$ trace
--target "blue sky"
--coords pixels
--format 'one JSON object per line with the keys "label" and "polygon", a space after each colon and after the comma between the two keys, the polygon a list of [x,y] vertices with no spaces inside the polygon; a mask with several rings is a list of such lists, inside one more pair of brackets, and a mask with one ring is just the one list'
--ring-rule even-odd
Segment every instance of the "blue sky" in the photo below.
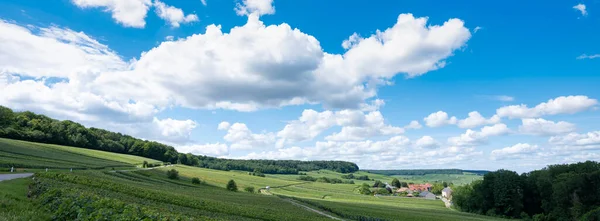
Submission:
{"label": "blue sky", "polygon": [[600,1],[506,1],[502,2],[378,1],[367,4],[361,1],[317,1],[245,0],[229,1],[83,0],[26,1],[0,0],[1,37],[0,50],[0,104],[18,110],[33,110],[55,118],[75,120],[89,126],[100,127],[170,144],[184,152],[231,158],[246,158],[350,160],[363,168],[409,169],[420,168],[513,169],[521,172],[540,168],[548,164],[600,159],[599,96],[600,68],[600,18],[595,13],[600,6]]}

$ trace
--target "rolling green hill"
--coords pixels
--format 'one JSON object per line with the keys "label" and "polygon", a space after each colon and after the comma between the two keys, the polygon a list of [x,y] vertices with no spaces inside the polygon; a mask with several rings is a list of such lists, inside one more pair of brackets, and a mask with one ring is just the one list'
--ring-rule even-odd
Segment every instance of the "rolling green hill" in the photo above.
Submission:
{"label": "rolling green hill", "polygon": [[0,138],[0,167],[46,168],[55,168],[66,169],[70,168],[79,169],[83,169],[90,168],[97,169],[117,167],[133,167],[141,164],[145,161],[152,163],[161,163],[152,159],[136,156],[88,149],[73,147],[38,143]]}
{"label": "rolling green hill", "polygon": [[[0,182],[0,204],[4,207],[0,214],[8,220],[30,220],[34,217],[40,220],[47,220],[100,219],[116,220],[121,219],[178,220],[328,220],[327,214],[349,220],[494,220],[489,217],[459,212],[446,208],[441,201],[396,197],[380,197],[359,194],[355,191],[362,180],[354,184],[335,184],[301,181],[297,179],[299,175],[268,174],[264,177],[249,175],[248,172],[215,170],[181,165],[143,170],[137,169],[114,172],[100,169],[112,166],[131,167],[146,159],[133,156],[77,148],[0,139],[1,167],[17,161],[24,167],[42,167],[64,168],[65,165],[88,169],[71,172],[67,170],[40,171],[35,174],[35,180],[27,178]],[[306,172],[313,176],[340,177],[341,173],[325,170]],[[240,191],[236,192],[226,191],[225,184],[231,179],[235,180]],[[246,187],[262,188],[270,185],[270,190],[251,193],[242,191]],[[172,169],[179,171],[179,179],[168,179],[165,172]],[[378,179],[386,180],[393,177],[373,173],[357,172]],[[200,178],[203,184],[192,184],[191,178]],[[25,197],[26,192],[30,194],[31,198]]]}

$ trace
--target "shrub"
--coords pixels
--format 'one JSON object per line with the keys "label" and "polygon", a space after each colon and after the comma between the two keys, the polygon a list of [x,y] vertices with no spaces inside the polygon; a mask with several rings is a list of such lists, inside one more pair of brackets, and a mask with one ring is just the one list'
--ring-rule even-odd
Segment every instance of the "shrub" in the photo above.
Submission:
{"label": "shrub", "polygon": [[178,179],[179,177],[179,172],[177,170],[173,169],[169,170],[167,172],[167,177],[170,179]]}
{"label": "shrub", "polygon": [[254,193],[255,188],[251,186],[247,186],[249,187],[245,187],[244,190],[245,191],[250,193]]}
{"label": "shrub", "polygon": [[330,180],[326,177],[321,177],[316,179],[317,182],[330,183]]}
{"label": "shrub", "polygon": [[364,183],[359,187],[359,190],[358,190],[360,194],[369,195],[371,194],[370,186],[368,184]]}
{"label": "shrub", "polygon": [[191,182],[194,184],[200,184],[201,182],[199,178],[195,177],[193,178],[192,178]]}
{"label": "shrub", "polygon": [[230,182],[229,180],[226,186],[226,189],[230,191],[238,191],[237,185],[236,184],[234,180],[230,180]]}
{"label": "shrub", "polygon": [[328,180],[330,181],[330,183],[334,184],[339,183],[343,183],[343,181],[341,179],[337,178],[332,178]]}
{"label": "shrub", "polygon": [[316,178],[310,176],[302,175],[304,176],[300,176],[299,175],[298,180],[309,181],[313,181],[313,182],[317,180]]}
{"label": "shrub", "polygon": [[147,168],[148,166],[148,162],[144,160],[143,163],[143,168]]}

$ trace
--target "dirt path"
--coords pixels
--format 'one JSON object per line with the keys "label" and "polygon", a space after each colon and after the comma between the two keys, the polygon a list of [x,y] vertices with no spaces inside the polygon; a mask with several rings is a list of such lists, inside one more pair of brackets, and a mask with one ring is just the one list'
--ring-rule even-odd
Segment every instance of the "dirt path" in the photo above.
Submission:
{"label": "dirt path", "polygon": [[17,174],[0,174],[0,181],[9,180],[20,178],[28,177],[33,175],[33,173],[21,173]]}
{"label": "dirt path", "polygon": [[113,170],[108,172],[128,172],[144,170],[151,170],[159,168],[168,167],[175,166],[173,165],[162,165],[164,166],[160,166],[148,168],[140,168],[124,170]]}
{"label": "dirt path", "polygon": [[292,199],[286,198],[287,199],[282,199],[289,202],[297,206],[304,208],[304,209],[327,217],[331,219],[343,221],[345,220],[328,214],[324,212],[307,206],[296,201]]}

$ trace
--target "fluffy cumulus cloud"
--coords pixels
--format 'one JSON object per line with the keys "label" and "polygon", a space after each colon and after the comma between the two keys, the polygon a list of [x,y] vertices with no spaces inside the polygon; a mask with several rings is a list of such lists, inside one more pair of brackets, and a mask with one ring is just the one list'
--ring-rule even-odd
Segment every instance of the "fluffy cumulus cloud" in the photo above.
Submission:
{"label": "fluffy cumulus cloud", "polygon": [[534,118],[547,115],[568,114],[572,114],[590,109],[598,104],[598,100],[581,95],[576,96],[562,96],[552,99],[551,99],[532,108],[527,107],[525,104],[507,106],[497,109],[497,115],[501,117],[516,118]]}
{"label": "fluffy cumulus cloud", "polygon": [[475,111],[469,113],[467,118],[459,120],[457,125],[461,128],[472,128],[484,125],[492,124],[496,124],[500,122],[500,118],[497,114],[493,116],[489,119],[484,118],[479,112]]}
{"label": "fluffy cumulus cloud", "polygon": [[[2,22],[3,36],[1,56],[7,57],[2,65],[4,73],[16,73],[27,76],[44,77],[58,76],[65,78],[66,88],[72,95],[87,94],[121,105],[145,104],[151,110],[176,105],[190,108],[231,109],[242,111],[251,111],[263,108],[312,103],[322,103],[325,107],[358,108],[366,99],[376,95],[376,86],[365,83],[390,78],[399,73],[421,74],[441,67],[441,63],[469,39],[470,33],[459,19],[452,19],[441,25],[428,25],[425,18],[415,18],[409,14],[402,14],[394,26],[368,38],[358,38],[344,54],[329,54],[324,52],[315,38],[285,24],[265,26],[256,15],[249,15],[245,25],[232,28],[229,33],[224,33],[218,25],[207,26],[205,34],[197,34],[175,41],[167,41],[141,55],[139,59],[125,62],[113,51],[84,34],[59,28],[34,33],[18,25]],[[46,85],[49,94],[56,94],[55,89],[59,85]],[[80,5],[97,5],[82,1]],[[59,57],[52,51],[63,51]],[[376,59],[374,64],[373,57],[384,57],[387,59]],[[383,68],[378,70],[370,70],[374,66]],[[362,52],[368,52],[369,56],[363,57]],[[408,42],[401,39],[413,39]]]}
{"label": "fluffy cumulus cloud", "polygon": [[227,134],[222,138],[226,141],[230,143],[229,147],[233,150],[245,150],[265,148],[272,147],[275,142],[275,135],[272,133],[264,133],[256,134],[251,131],[244,123],[235,123],[230,125],[228,122],[222,122],[217,126],[221,130],[227,130]]}
{"label": "fluffy cumulus cloud", "polygon": [[524,158],[532,154],[537,152],[540,148],[536,145],[532,145],[527,143],[519,143],[512,146],[503,148],[501,149],[492,150],[490,157],[495,160],[514,159],[519,159]]}
{"label": "fluffy cumulus cloud", "polygon": [[459,136],[453,137],[448,138],[448,143],[455,146],[471,146],[480,145],[486,143],[488,139],[488,137],[495,136],[503,135],[507,134],[511,132],[505,124],[496,124],[492,126],[487,126],[483,127],[480,131],[476,131],[469,129],[464,133]]}
{"label": "fluffy cumulus cloud", "polygon": [[600,148],[600,131],[594,131],[583,134],[575,133],[571,133],[564,135],[554,136],[549,139],[549,143],[558,146],[562,146],[573,147],[574,149],[593,148]]}
{"label": "fluffy cumulus cloud", "polygon": [[429,115],[423,119],[425,123],[428,127],[439,127],[447,125],[456,124],[457,122],[457,118],[453,116],[454,117],[449,117],[447,113],[442,111],[438,111]]}
{"label": "fluffy cumulus cloud", "polygon": [[152,122],[157,125],[157,129],[159,130],[161,135],[165,137],[184,138],[189,138],[190,133],[196,126],[196,122],[189,120],[176,120],[169,118],[161,120],[155,117]]}
{"label": "fluffy cumulus cloud", "polygon": [[200,155],[221,156],[226,156],[229,154],[229,150],[227,145],[226,144],[218,143],[209,143],[205,144],[196,144],[182,145],[176,146],[177,151],[184,153],[191,153],[196,155]]}
{"label": "fluffy cumulus cloud", "polygon": [[[353,113],[346,115],[346,111],[342,111],[338,117],[337,124],[343,126],[340,132],[325,137],[326,140],[337,141],[362,140],[373,137],[387,135],[395,135],[403,133],[404,129],[400,127],[397,127],[385,124],[384,119],[380,112],[378,111],[371,112],[365,115],[354,118]],[[351,118],[344,118],[349,117]]]}
{"label": "fluffy cumulus cloud", "polygon": [[194,14],[185,15],[182,9],[167,5],[161,1],[155,0],[154,3],[156,14],[161,18],[169,23],[173,27],[179,27],[181,23],[187,23],[199,21],[198,16]]}
{"label": "fluffy cumulus cloud", "polygon": [[151,0],[72,0],[72,3],[76,5],[81,8],[102,8],[108,12],[112,13],[112,18],[117,22],[127,27],[143,28],[146,24],[145,20],[148,11],[152,4]]}
{"label": "fluffy cumulus cloud", "polygon": [[422,128],[422,126],[418,121],[414,120],[412,121],[407,125],[403,128],[408,129],[418,129]]}
{"label": "fluffy cumulus cloud", "polygon": [[244,15],[257,14],[257,15],[274,14],[275,12],[275,8],[273,5],[273,0],[242,0],[241,4],[237,2],[235,10],[238,15]]}
{"label": "fluffy cumulus cloud", "polygon": [[433,137],[429,136],[424,136],[422,137],[416,141],[415,142],[415,146],[418,148],[435,148],[439,146],[439,144]]}
{"label": "fluffy cumulus cloud", "polygon": [[411,141],[407,138],[403,136],[394,136],[386,140],[376,141],[369,140],[361,141],[335,142],[337,141],[316,142],[314,146],[306,147],[300,147],[296,146],[272,151],[254,152],[241,157],[247,159],[255,159],[259,158],[276,159],[304,159],[337,160],[342,159],[357,162],[364,168],[396,168],[408,166],[418,166],[430,168],[442,165],[457,165],[457,163],[473,160],[475,156],[479,156],[483,153],[470,147],[461,147],[453,146],[429,149],[424,150],[422,149],[411,151],[410,147]]}
{"label": "fluffy cumulus cloud", "polygon": [[573,5],[573,9],[574,9],[580,12],[582,16],[587,16],[588,14],[586,7],[586,6],[587,5],[579,3],[581,4],[578,4],[574,6]]}
{"label": "fluffy cumulus cloud", "polygon": [[522,124],[519,128],[519,132],[524,134],[528,134],[544,136],[549,136],[554,135],[563,134],[575,131],[576,128],[574,124],[563,121],[555,122],[546,120],[541,118],[535,119],[522,119]]}
{"label": "fluffy cumulus cloud", "polygon": [[325,137],[326,140],[333,141],[349,141],[362,140],[373,137],[388,135],[395,135],[403,133],[404,129],[400,127],[396,127],[385,123],[385,119],[379,111],[374,111],[366,113],[359,110],[326,111],[320,112],[310,110],[304,110],[298,120],[291,121],[286,124],[282,130],[277,133],[278,138],[279,136],[278,146],[281,147],[287,144],[310,140],[321,134],[324,131],[335,126],[341,126],[341,130]]}

